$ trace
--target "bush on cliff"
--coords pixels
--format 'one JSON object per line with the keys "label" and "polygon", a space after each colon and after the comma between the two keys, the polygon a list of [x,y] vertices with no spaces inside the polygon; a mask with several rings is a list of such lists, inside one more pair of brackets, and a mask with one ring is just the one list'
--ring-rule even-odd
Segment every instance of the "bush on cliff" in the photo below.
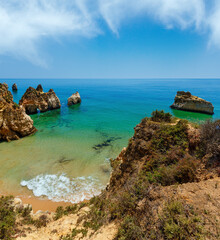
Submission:
{"label": "bush on cliff", "polygon": [[185,120],[180,120],[177,124],[173,125],[161,125],[161,126],[153,135],[151,141],[152,143],[151,148],[154,150],[159,151],[165,154],[167,150],[174,146],[177,147],[181,147],[181,149],[185,150],[188,146],[188,132],[187,134],[188,126],[188,122]]}
{"label": "bush on cliff", "polygon": [[11,205],[12,199],[12,197],[1,197],[0,200],[0,239],[3,239],[8,240],[12,238],[12,236],[15,232],[15,227],[16,215],[14,209]]}
{"label": "bush on cliff", "polygon": [[157,122],[165,122],[170,123],[172,119],[172,115],[169,113],[165,113],[162,109],[161,111],[155,110],[157,111],[153,111],[151,115],[151,120]]}
{"label": "bush on cliff", "polygon": [[210,159],[214,160],[218,160],[220,164],[220,120],[212,121],[208,120],[207,122],[201,125],[201,135],[200,137],[201,141],[199,150],[200,152],[200,156],[202,157],[206,155],[208,155]]}
{"label": "bush on cliff", "polygon": [[163,209],[162,214],[160,217],[160,228],[162,239],[171,239],[176,240],[176,239],[180,240],[193,239],[197,240],[199,239],[203,239],[204,233],[202,222],[200,218],[198,217],[193,208],[189,205],[184,204],[179,201],[172,200],[172,201],[167,202],[164,208]]}

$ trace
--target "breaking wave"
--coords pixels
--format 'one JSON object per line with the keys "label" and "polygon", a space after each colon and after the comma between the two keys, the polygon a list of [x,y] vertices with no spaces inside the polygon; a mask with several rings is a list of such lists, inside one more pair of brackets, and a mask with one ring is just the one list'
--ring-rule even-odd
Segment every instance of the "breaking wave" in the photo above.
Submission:
{"label": "breaking wave", "polygon": [[80,202],[84,200],[88,200],[94,196],[100,194],[104,187],[99,181],[99,180],[91,176],[87,177],[68,178],[65,174],[55,175],[41,174],[32,179],[27,181],[23,180],[20,182],[21,186],[26,187],[33,192],[36,197],[46,196],[50,200],[58,202],[62,201],[67,202],[76,203]]}

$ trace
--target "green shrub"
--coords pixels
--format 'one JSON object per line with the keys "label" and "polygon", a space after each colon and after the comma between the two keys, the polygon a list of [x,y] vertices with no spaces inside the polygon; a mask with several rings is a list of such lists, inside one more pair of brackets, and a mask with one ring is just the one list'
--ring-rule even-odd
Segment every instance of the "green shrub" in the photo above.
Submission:
{"label": "green shrub", "polygon": [[144,234],[141,228],[138,224],[138,222],[135,218],[135,217],[130,216],[126,216],[120,226],[116,238],[115,236],[115,240],[139,240],[144,239]]}
{"label": "green shrub", "polygon": [[88,230],[83,228],[81,229],[73,228],[75,229],[73,229],[71,234],[67,234],[66,236],[61,236],[61,238],[59,239],[64,240],[74,240],[77,235],[82,234],[82,237],[85,237],[87,235],[88,231]]}
{"label": "green shrub", "polygon": [[172,120],[172,115],[169,113],[165,113],[162,109],[161,111],[155,110],[157,111],[153,111],[151,115],[151,120],[157,122],[165,122],[170,123]]}
{"label": "green shrub", "polygon": [[90,201],[94,203],[93,204],[91,207],[91,209],[89,212],[87,216],[87,220],[85,221],[83,225],[85,229],[91,228],[92,229],[95,231],[97,231],[103,224],[107,222],[107,214],[109,205],[109,201],[98,197],[95,197]]}
{"label": "green shrub", "polygon": [[64,212],[64,208],[62,206],[58,206],[55,213],[54,220],[57,220],[61,218],[62,216],[63,218]]}
{"label": "green shrub", "polygon": [[46,227],[47,223],[48,223],[48,219],[47,215],[41,215],[39,218],[39,219],[34,220],[34,224],[37,228]]}
{"label": "green shrub", "polygon": [[208,121],[201,125],[201,135],[200,137],[201,141],[199,150],[201,156],[208,155],[209,155],[211,159],[215,160],[219,160],[220,158],[220,120],[214,121],[208,120]]}
{"label": "green shrub", "polygon": [[7,240],[12,239],[12,235],[16,232],[15,228],[16,214],[13,207],[11,205],[12,197],[1,197],[0,200],[0,239],[1,239]]}
{"label": "green shrub", "polygon": [[187,133],[188,127],[188,122],[185,120],[180,120],[177,124],[172,126],[162,125],[156,132],[153,136],[152,141],[152,148],[159,151],[163,153],[167,153],[165,152],[170,149],[174,146],[179,147],[184,150],[187,148],[188,144],[188,131]]}
{"label": "green shrub", "polygon": [[164,208],[161,216],[160,217],[160,226],[161,232],[163,236],[163,239],[184,240],[192,239],[193,240],[202,239],[202,236],[204,236],[203,227],[201,220],[196,214],[191,206],[187,205],[185,205],[178,201],[174,201],[174,200],[167,203]]}
{"label": "green shrub", "polygon": [[156,167],[152,170],[146,172],[147,180],[148,178],[149,183],[158,183],[164,186],[172,185],[177,183],[180,184],[190,182],[192,182],[196,180],[196,171],[198,163],[198,161],[192,157],[191,156],[187,156],[182,159],[180,159],[177,163],[169,165],[159,164],[157,168]]}

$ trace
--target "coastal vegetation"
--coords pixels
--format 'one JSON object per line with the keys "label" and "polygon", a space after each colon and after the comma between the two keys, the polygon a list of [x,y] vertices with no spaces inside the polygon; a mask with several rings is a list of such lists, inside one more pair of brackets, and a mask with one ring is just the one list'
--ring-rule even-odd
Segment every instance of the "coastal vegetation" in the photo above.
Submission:
{"label": "coastal vegetation", "polygon": [[189,203],[177,193],[177,188],[183,184],[198,183],[203,179],[215,178],[220,176],[219,147],[220,141],[219,128],[220,121],[209,121],[198,127],[194,128],[192,124],[185,120],[175,119],[162,111],[154,111],[151,118],[145,118],[135,129],[135,133],[127,148],[122,151],[118,158],[112,161],[113,170],[109,184],[104,192],[99,196],[92,198],[87,205],[90,206],[90,211],[84,217],[79,220],[81,223],[80,227],[73,229],[72,233],[61,239],[76,239],[76,235],[83,236],[91,230],[95,232],[103,226],[116,221],[118,228],[118,232],[114,239],[116,240],[157,239],[178,239],[182,240],[187,239],[218,239],[220,235],[219,223],[212,214],[212,216],[207,217],[207,211]]}
{"label": "coastal vegetation", "polygon": [[48,221],[48,217],[46,215],[42,215],[38,218],[33,218],[31,214],[32,212],[32,208],[29,204],[25,206],[20,204],[16,205],[12,196],[2,196],[0,199],[0,239],[8,240],[16,238],[16,236],[20,236],[25,235],[24,230],[19,227],[22,225],[34,225],[36,228],[45,227]]}
{"label": "coastal vegetation", "polygon": [[[99,196],[93,197],[90,201],[66,207],[58,207],[52,221],[56,222],[68,216],[73,219],[77,218],[76,223],[72,227],[68,234],[61,235],[58,239],[65,240],[82,239],[86,237],[90,239],[105,226],[114,223],[117,228],[117,232],[114,236],[114,240],[140,240],[149,239],[196,240],[202,239],[217,240],[220,236],[220,227],[219,223],[220,215],[218,209],[218,197],[214,194],[219,192],[220,162],[220,121],[208,121],[198,127],[185,120],[176,119],[163,111],[153,111],[151,118],[145,118],[136,126],[134,135],[129,141],[127,148],[124,148],[117,158],[111,160],[112,172],[109,184]],[[10,230],[16,219],[21,219],[21,224],[31,224],[37,227],[45,227],[49,221],[46,215],[34,220],[30,213],[31,209],[27,208],[18,210],[8,207],[6,214],[9,218],[1,227],[6,226],[7,231],[1,230],[5,235],[4,239],[8,239],[15,233]],[[84,209],[84,214],[79,213]],[[199,195],[196,191],[199,187]]]}

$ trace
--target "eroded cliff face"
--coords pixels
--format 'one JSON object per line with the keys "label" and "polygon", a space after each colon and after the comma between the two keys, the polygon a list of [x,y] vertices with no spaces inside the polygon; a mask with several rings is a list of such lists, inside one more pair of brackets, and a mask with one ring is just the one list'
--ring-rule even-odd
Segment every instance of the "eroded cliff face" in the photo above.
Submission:
{"label": "eroded cliff face", "polygon": [[0,141],[7,141],[19,139],[19,138],[27,136],[36,132],[37,131],[36,129],[33,125],[33,120],[25,113],[25,109],[21,106],[20,106],[13,102],[13,97],[10,91],[8,91],[8,86],[5,84],[0,84]]}
{"label": "eroded cliff face", "polygon": [[[107,211],[111,218],[121,221],[119,232],[115,239],[181,239],[181,234],[186,237],[182,239],[218,239],[220,233],[219,228],[220,212],[215,206],[220,206],[219,193],[215,189],[219,189],[220,173],[220,121],[208,122],[200,126],[196,126],[184,120],[172,119],[170,123],[164,122],[155,122],[150,118],[145,118],[135,128],[134,136],[130,139],[127,147],[123,149],[117,158],[111,162],[113,169],[109,184],[103,193],[103,197],[105,204],[109,203]],[[181,232],[184,224],[181,219],[189,224],[184,226],[188,228],[185,233]],[[193,222],[196,216],[199,220],[197,227]],[[190,214],[190,209],[194,209]]]}
{"label": "eroded cliff face", "polygon": [[147,176],[146,180],[152,183],[159,183],[160,185],[167,186],[174,184],[179,184],[198,181],[206,179],[220,176],[220,121],[208,122],[199,127],[193,127],[193,125],[187,121],[178,119],[171,123],[161,122],[154,122],[149,118],[145,118],[134,128],[135,132],[133,137],[129,141],[128,146],[122,150],[118,157],[111,162],[113,169],[109,185],[106,189],[110,192],[117,192],[117,190],[121,188],[123,189],[129,181],[135,181],[139,175]]}
{"label": "eroded cliff face", "polygon": [[46,93],[43,92],[43,89],[41,85],[39,85],[36,90],[32,87],[29,87],[24,94],[18,104],[24,107],[27,114],[33,114],[37,113],[38,109],[40,112],[44,112],[55,109],[59,109],[61,106],[59,98],[58,98],[53,90],[54,89],[51,89]]}
{"label": "eroded cliff face", "polygon": [[190,92],[178,91],[176,96],[174,100],[174,102],[171,106],[171,108],[180,110],[196,112],[210,114],[210,115],[214,114],[214,108],[211,102],[209,102],[196,96],[193,96]]}
{"label": "eroded cliff face", "polygon": [[[219,209],[220,203],[219,189],[220,185],[220,121],[208,122],[200,126],[196,126],[184,120],[170,118],[168,114],[161,112],[152,118],[145,118],[135,128],[134,136],[130,139],[127,147],[123,149],[117,158],[111,162],[113,168],[109,185],[99,196],[92,198],[89,202],[74,205],[65,209],[59,208],[56,213],[55,219],[39,230],[35,228],[27,233],[26,239],[85,239],[103,239],[120,240],[124,239],[135,240],[153,239],[157,240],[172,239],[189,239],[196,240],[200,239],[215,240],[219,239],[220,233],[220,213]],[[86,206],[86,213],[80,216],[80,209]],[[58,231],[54,231],[57,227]]]}

